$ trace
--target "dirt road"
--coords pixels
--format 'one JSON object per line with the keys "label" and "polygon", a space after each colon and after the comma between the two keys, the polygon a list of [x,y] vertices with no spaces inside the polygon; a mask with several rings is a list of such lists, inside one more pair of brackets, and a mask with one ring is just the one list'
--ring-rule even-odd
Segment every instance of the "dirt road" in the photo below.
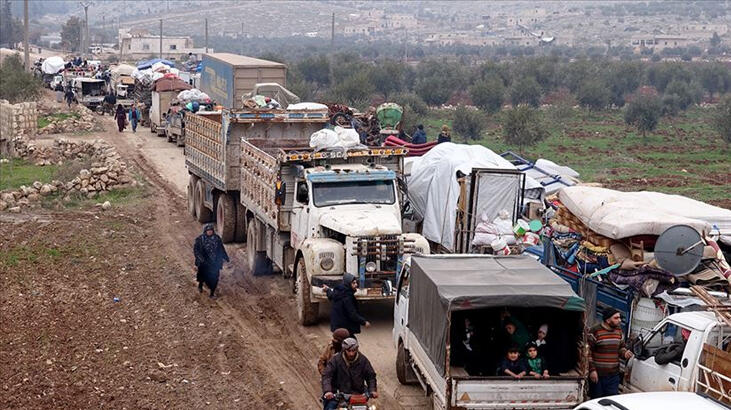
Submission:
{"label": "dirt road", "polygon": [[[242,343],[247,348],[242,351],[230,347],[215,355],[220,368],[226,368],[231,361],[240,366],[250,366],[254,379],[259,379],[262,392],[259,403],[278,403],[283,408],[319,408],[318,400],[321,393],[319,375],[316,369],[316,362],[323,347],[329,341],[328,306],[321,306],[321,324],[313,327],[302,327],[296,323],[296,313],[290,282],[278,276],[253,277],[247,273],[243,244],[226,246],[232,261],[231,266],[224,269],[219,287],[220,298],[214,302],[202,301],[198,308],[219,319],[217,329]],[[183,288],[188,287],[193,300],[199,301],[192,271],[192,242],[202,228],[187,213],[184,198],[187,175],[181,149],[150,133],[148,128],[138,128],[136,135],[127,130],[122,134],[116,133],[108,117],[104,117],[109,132],[82,138],[102,138],[116,146],[120,153],[149,184],[149,190],[155,198],[154,214],[150,218],[157,236],[155,241],[171,266],[176,266],[174,282]],[[395,378],[395,350],[391,342],[392,312],[391,303],[363,305],[364,314],[374,324],[359,336],[363,353],[370,358],[377,372],[381,397],[378,401],[379,408],[395,409],[404,408],[425,408],[426,401],[420,388],[401,386]],[[278,398],[272,401],[272,388]]]}

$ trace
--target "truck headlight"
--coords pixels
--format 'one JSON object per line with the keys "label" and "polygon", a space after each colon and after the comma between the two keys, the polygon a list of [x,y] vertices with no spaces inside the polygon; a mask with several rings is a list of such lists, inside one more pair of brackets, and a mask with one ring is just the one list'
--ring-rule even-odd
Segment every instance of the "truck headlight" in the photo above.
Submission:
{"label": "truck headlight", "polygon": [[377,267],[376,263],[372,261],[368,261],[365,266],[365,270],[370,273],[375,272]]}
{"label": "truck headlight", "polygon": [[334,262],[332,258],[328,257],[322,259],[320,263],[320,267],[324,270],[327,271],[331,270],[334,266]]}

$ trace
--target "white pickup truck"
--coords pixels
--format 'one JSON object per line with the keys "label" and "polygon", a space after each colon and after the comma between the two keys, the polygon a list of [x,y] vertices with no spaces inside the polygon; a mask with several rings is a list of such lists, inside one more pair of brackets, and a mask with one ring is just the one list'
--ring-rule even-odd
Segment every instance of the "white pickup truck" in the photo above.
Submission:
{"label": "white pickup truck", "polygon": [[[588,368],[584,330],[584,301],[576,295],[568,284],[534,259],[523,255],[501,257],[486,255],[420,255],[411,257],[399,275],[394,312],[393,340],[397,348],[397,377],[402,384],[419,383],[432,400],[434,409],[541,409],[570,408],[584,401],[586,377]],[[501,314],[506,308],[535,323],[548,323],[551,331],[566,338],[558,342],[565,362],[561,364],[565,371],[543,378],[525,377],[519,380],[497,374],[498,361],[506,354],[496,334],[502,331]],[[484,372],[470,374],[466,369],[472,362],[457,359],[465,328],[466,319],[473,321],[483,334],[485,356],[474,360],[484,364]]]}
{"label": "white pickup truck", "polygon": [[[731,353],[727,350],[731,344],[731,326],[727,325],[713,313],[696,311],[679,313],[668,316],[649,331],[643,330],[641,336],[632,346],[635,356],[628,362],[623,388],[625,392],[683,391],[704,393],[731,404]],[[660,360],[662,364],[657,364],[656,357],[658,351],[669,344],[675,344],[677,355]]]}

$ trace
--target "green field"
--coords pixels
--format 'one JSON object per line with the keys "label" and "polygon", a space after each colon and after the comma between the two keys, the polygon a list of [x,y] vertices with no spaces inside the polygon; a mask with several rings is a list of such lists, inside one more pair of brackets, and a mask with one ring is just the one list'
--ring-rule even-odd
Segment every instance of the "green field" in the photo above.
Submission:
{"label": "green field", "polygon": [[40,167],[21,159],[12,159],[7,163],[0,164],[0,191],[7,189],[16,189],[22,185],[30,186],[33,182],[38,181],[45,183],[49,182],[54,179],[58,168],[56,165],[52,165]]}
{"label": "green field", "polygon": [[[527,159],[545,158],[573,168],[581,174],[581,180],[588,182],[599,182],[610,188],[625,190],[650,190],[683,195],[731,209],[731,153],[711,124],[712,109],[695,107],[672,118],[662,118],[656,130],[644,138],[631,127],[624,124],[621,110],[612,110],[593,112],[577,109],[561,121],[551,118],[550,112],[545,113],[546,123],[550,136],[535,146],[526,148],[522,154]],[[506,144],[503,140],[499,113],[487,119],[487,127],[481,139],[467,142],[481,144],[498,153],[508,150],[518,152],[518,147]],[[451,111],[432,111],[424,123],[430,140],[435,139],[442,124],[451,125]],[[454,142],[465,142],[461,139],[452,137]]]}

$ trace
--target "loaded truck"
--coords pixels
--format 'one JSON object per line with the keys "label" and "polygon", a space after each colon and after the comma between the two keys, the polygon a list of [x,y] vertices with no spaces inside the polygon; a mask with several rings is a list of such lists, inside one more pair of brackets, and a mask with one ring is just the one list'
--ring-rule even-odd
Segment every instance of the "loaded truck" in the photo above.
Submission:
{"label": "loaded truck", "polygon": [[[393,341],[397,349],[396,372],[400,384],[419,384],[431,398],[434,409],[568,409],[584,401],[588,367],[584,329],[584,301],[574,293],[570,286],[533,258],[525,255],[502,256],[442,254],[412,256],[404,265],[398,279],[394,309]],[[505,335],[506,319],[516,324],[519,319],[526,328],[534,330],[546,323],[554,337],[551,342],[556,348],[547,360],[552,371],[548,378],[527,375],[521,379],[509,377],[498,369],[512,342]]]}
{"label": "loaded truck", "polygon": [[322,285],[333,286],[342,282],[343,273],[353,273],[361,282],[355,298],[369,300],[393,298],[393,284],[406,254],[429,252],[428,243],[420,234],[402,233],[400,201],[397,179],[402,173],[405,148],[375,148],[315,152],[308,146],[310,135],[324,126],[329,120],[327,110],[315,111],[239,111],[224,109],[218,113],[186,114],[185,162],[190,174],[188,189],[189,212],[201,222],[215,220],[217,232],[225,242],[246,240],[249,269],[273,267],[292,280],[293,291],[296,295],[299,321],[305,325],[315,324],[318,316],[318,303],[328,300]]}

